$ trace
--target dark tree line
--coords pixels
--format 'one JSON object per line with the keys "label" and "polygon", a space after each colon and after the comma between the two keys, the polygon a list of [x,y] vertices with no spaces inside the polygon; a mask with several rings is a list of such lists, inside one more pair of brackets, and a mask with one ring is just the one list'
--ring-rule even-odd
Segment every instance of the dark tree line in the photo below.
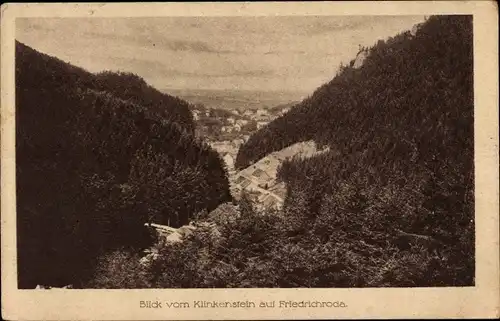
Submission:
{"label": "dark tree line", "polygon": [[146,107],[145,112],[151,117],[161,120],[168,120],[179,124],[190,133],[193,133],[195,128],[194,121],[190,109],[193,107],[185,101],[179,98],[162,93],[155,88],[149,85],[140,77],[132,73],[104,71],[95,75],[95,89],[103,91],[112,92],[114,96],[140,105]]}
{"label": "dark tree line", "polygon": [[140,249],[150,245],[153,239],[144,226],[148,221],[175,226],[185,224],[200,211],[214,209],[221,203],[230,200],[226,170],[217,152],[193,136],[194,126],[187,103],[177,98],[161,93],[148,85],[140,78],[131,74],[105,72],[95,75],[16,42],[16,125],[18,269],[19,288],[28,288],[41,284],[54,286],[72,284],[77,287],[89,277],[97,257],[116,248]]}
{"label": "dark tree line", "polygon": [[[269,153],[298,142],[312,139],[321,145],[328,145],[331,152],[309,159],[293,159],[283,164],[278,173],[279,177],[287,183],[288,193],[285,208],[302,208],[305,221],[297,226],[301,229],[315,229],[325,243],[340,232],[349,234],[351,239],[375,245],[407,233],[418,235],[435,245],[429,247],[439,256],[427,266],[429,279],[421,282],[442,285],[471,285],[474,281],[474,214],[473,57],[472,16],[432,16],[419,29],[415,36],[405,32],[371,47],[362,67],[356,69],[350,64],[342,67],[337,76],[287,113],[252,135],[239,151],[236,164],[240,168],[245,167]],[[402,241],[399,250],[407,250],[412,246]]]}

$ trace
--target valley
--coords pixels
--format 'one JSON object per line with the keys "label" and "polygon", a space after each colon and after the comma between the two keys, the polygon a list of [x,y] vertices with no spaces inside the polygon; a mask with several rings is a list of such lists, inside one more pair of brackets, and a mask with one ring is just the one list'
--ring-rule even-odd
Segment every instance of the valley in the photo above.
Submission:
{"label": "valley", "polygon": [[[262,97],[266,98],[269,103],[276,93],[270,92],[250,92],[255,95],[248,96],[248,92],[234,91],[224,91],[224,96],[218,91],[181,91],[187,101],[191,103],[193,115],[197,130],[197,135],[218,152],[226,167],[230,184],[230,190],[233,198],[239,201],[242,193],[246,193],[259,210],[270,208],[281,209],[286,195],[286,187],[284,183],[277,180],[277,169],[285,160],[289,160],[295,157],[305,158],[314,156],[329,150],[318,150],[315,143],[311,141],[297,143],[265,156],[247,168],[236,170],[235,162],[240,146],[245,143],[254,132],[261,129],[273,120],[286,114],[297,102],[283,102],[273,107],[265,106]],[[288,97],[298,97],[300,93],[292,95],[288,92]],[[209,102],[208,105],[201,104]]]}

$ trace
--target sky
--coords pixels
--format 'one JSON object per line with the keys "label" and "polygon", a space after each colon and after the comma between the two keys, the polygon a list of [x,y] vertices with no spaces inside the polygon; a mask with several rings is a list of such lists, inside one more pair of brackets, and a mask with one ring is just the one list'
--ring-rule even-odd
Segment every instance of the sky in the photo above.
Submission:
{"label": "sky", "polygon": [[149,83],[160,90],[177,89],[203,89],[312,92],[316,88],[334,77],[341,62],[347,63],[356,56],[359,46],[371,46],[380,39],[384,39],[411,28],[424,20],[424,16],[267,16],[263,17],[185,17],[125,18],[17,18],[16,23],[16,39],[37,50],[93,72],[108,70],[132,72],[142,77]]}

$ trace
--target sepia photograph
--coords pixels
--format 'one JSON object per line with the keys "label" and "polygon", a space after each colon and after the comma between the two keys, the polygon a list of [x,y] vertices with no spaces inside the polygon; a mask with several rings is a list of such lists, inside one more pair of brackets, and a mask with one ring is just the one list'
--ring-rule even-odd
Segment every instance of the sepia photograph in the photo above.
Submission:
{"label": "sepia photograph", "polygon": [[16,139],[17,169],[18,279],[20,288],[70,287],[77,288],[322,287],[474,286],[473,55],[472,16],[367,16],[111,18],[28,18],[16,20]]}
{"label": "sepia photograph", "polygon": [[[477,284],[476,131],[475,25],[476,17],[472,13],[400,14],[330,14],[259,15],[69,16],[24,16],[14,19],[13,60],[15,143],[15,262],[17,289],[45,292],[105,289],[263,289],[474,288]],[[213,298],[208,300],[141,300],[136,307],[146,309],[259,308],[259,302]],[[349,308],[351,301],[324,299],[305,300],[282,299],[267,303],[266,308]],[[492,173],[498,179],[498,167]]]}

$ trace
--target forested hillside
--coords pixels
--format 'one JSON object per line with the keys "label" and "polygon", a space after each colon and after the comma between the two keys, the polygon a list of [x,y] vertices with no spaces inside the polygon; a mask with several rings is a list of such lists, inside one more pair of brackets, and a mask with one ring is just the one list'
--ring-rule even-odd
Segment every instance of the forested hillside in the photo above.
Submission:
{"label": "forested hillside", "polygon": [[472,98],[472,41],[471,18],[467,16],[443,16],[429,18],[414,37],[409,31],[384,41],[380,41],[370,49],[363,66],[358,69],[352,67],[354,60],[348,65],[341,66],[337,75],[328,83],[320,87],[309,97],[297,105],[284,116],[275,120],[251,136],[246,144],[240,149],[236,163],[237,168],[243,168],[273,151],[279,150],[296,142],[314,139],[319,143],[328,144],[344,155],[348,154],[353,150],[363,150],[367,147],[385,157],[385,153],[379,153],[380,146],[373,146],[375,140],[389,149],[391,144],[397,144],[396,149],[403,154],[420,147],[414,144],[418,142],[426,142],[425,154],[430,155],[437,150],[441,152],[451,148],[440,148],[449,144],[438,139],[445,134],[450,140],[457,136],[447,130],[464,131],[469,135]]}
{"label": "forested hillside", "polygon": [[156,116],[159,120],[166,120],[180,124],[185,129],[193,134],[195,126],[189,104],[185,101],[176,97],[162,93],[155,88],[149,85],[141,78],[135,74],[124,72],[115,72],[105,71],[95,75],[95,89],[112,92],[114,96],[139,104],[147,108],[144,110],[152,117]]}
{"label": "forested hillside", "polygon": [[[428,237],[443,251],[447,252],[444,275],[439,278],[443,284],[472,284],[474,275],[474,214],[473,55],[472,18],[468,16],[441,16],[429,18],[414,36],[407,32],[385,41],[380,41],[369,50],[369,54],[361,68],[343,67],[338,75],[285,116],[254,135],[242,149],[238,162],[240,166],[264,152],[279,148],[297,140],[314,139],[319,143],[329,145],[332,152],[307,160],[297,159],[284,163],[277,175],[288,184],[289,194],[287,201],[291,207],[297,206],[297,199],[303,199],[311,224],[327,238],[336,230],[343,229],[358,233],[368,243],[380,233],[403,231]],[[339,215],[350,217],[344,228],[339,223]]]}
{"label": "forested hillside", "polygon": [[213,209],[230,198],[226,171],[218,154],[206,144],[193,137],[194,126],[188,103],[158,91],[133,74],[106,72],[96,75],[34,50],[18,42],[16,46],[16,127],[18,274],[20,288],[31,288],[38,284],[57,286],[71,284],[77,287],[88,278],[97,257],[115,248],[141,249],[150,245],[153,239],[144,226],[145,221],[180,226],[200,211]]}

